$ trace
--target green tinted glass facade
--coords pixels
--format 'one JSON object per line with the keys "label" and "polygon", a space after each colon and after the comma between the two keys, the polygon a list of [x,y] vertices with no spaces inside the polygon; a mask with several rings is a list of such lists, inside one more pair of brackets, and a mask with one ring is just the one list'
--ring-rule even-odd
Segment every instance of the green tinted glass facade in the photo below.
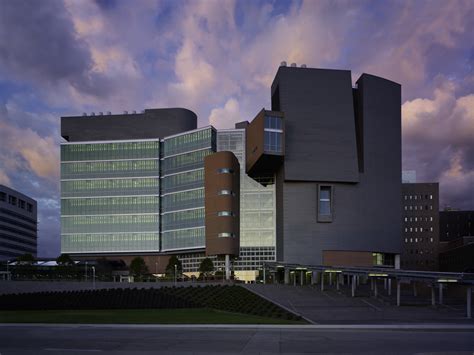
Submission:
{"label": "green tinted glass facade", "polygon": [[161,247],[163,251],[180,249],[201,248],[205,246],[204,222],[205,218],[204,203],[204,158],[216,151],[216,132],[211,126],[202,129],[167,138],[163,142],[163,155],[161,164],[161,199],[162,203],[161,218],[162,240]]}
{"label": "green tinted glass facade", "polygon": [[61,247],[63,253],[81,253],[159,251],[160,247],[160,140],[145,140],[143,141],[127,141],[87,143],[66,143],[61,145]]}

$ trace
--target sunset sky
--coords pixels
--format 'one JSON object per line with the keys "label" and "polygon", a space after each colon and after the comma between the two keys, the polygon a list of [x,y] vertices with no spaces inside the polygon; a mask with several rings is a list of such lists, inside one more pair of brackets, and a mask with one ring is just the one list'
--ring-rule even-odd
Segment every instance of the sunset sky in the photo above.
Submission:
{"label": "sunset sky", "polygon": [[197,113],[200,126],[211,124],[218,128],[231,128],[236,121],[251,120],[262,107],[270,107],[270,85],[281,60],[315,67],[353,70],[353,82],[364,72],[387,78],[402,84],[403,169],[416,170],[418,182],[440,182],[440,207],[447,205],[463,209],[474,209],[474,1],[222,1],[156,1],[0,0],[0,183],[19,190],[38,200],[39,216],[39,256],[57,256],[60,250],[59,191],[59,125],[61,116],[103,111],[120,112],[162,107],[186,107]]}

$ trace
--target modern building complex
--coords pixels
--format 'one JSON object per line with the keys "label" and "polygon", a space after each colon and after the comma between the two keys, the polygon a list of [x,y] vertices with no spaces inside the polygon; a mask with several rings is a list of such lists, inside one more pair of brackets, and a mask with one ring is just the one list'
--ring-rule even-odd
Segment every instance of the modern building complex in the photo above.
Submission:
{"label": "modern building complex", "polygon": [[277,222],[276,244],[277,260],[307,264],[346,265],[370,266],[375,265],[398,266],[400,249],[401,215],[401,85],[375,76],[364,74],[357,80],[354,88],[351,83],[351,71],[296,68],[292,63],[292,67],[280,66],[271,88],[272,111],[262,121],[261,112],[247,128],[247,172],[253,177],[275,173]]}
{"label": "modern building complex", "polygon": [[402,206],[401,201],[401,88],[399,84],[364,73],[353,88],[350,71],[288,67],[282,63],[271,88],[272,110],[263,110],[250,122],[237,123],[235,129],[217,130],[210,126],[197,129],[197,115],[186,109],[153,109],[134,114],[62,117],[61,133],[66,142],[61,145],[61,227],[62,252],[85,258],[103,256],[121,258],[128,262],[135,256],[142,255],[151,271],[162,272],[170,255],[176,254],[182,262],[184,273],[196,273],[203,257],[211,257],[219,268],[225,268],[229,277],[231,265],[236,278],[254,280],[264,261],[349,266],[399,266]]}
{"label": "modern building complex", "polygon": [[439,222],[439,183],[403,183],[402,188],[403,222],[401,265],[403,269],[418,270],[438,270]]}
{"label": "modern building complex", "polygon": [[440,251],[439,255],[440,269],[443,271],[474,272],[474,211],[442,211],[439,213],[440,233]]}
{"label": "modern building complex", "polygon": [[32,254],[35,258],[37,254],[37,204],[35,200],[21,193],[3,185],[0,185],[0,260],[11,260],[24,254]]}

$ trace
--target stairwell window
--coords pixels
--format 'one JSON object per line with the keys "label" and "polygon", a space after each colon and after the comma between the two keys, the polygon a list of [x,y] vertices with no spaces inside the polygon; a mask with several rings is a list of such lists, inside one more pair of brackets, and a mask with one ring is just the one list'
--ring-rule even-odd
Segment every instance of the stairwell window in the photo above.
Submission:
{"label": "stairwell window", "polygon": [[333,202],[333,187],[328,185],[318,185],[318,222],[332,222]]}

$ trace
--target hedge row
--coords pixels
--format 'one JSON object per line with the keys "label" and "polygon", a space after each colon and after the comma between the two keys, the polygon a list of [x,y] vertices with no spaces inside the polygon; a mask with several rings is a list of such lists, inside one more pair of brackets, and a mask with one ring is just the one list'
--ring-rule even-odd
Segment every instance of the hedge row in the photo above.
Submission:
{"label": "hedge row", "polygon": [[24,294],[0,295],[0,310],[34,310],[57,309],[130,309],[157,308],[193,308],[200,307],[267,317],[289,319],[299,319],[299,317],[268,301],[240,286],[230,286],[210,285],[203,287],[169,287],[142,289],[119,289],[57,292],[45,292]]}
{"label": "hedge row", "polygon": [[155,308],[190,308],[197,307],[196,303],[162,292],[158,289],[110,289],[106,290],[69,291],[57,292],[45,292],[22,294],[0,295],[0,310],[55,310],[76,309],[80,310],[91,309],[132,309]]}

